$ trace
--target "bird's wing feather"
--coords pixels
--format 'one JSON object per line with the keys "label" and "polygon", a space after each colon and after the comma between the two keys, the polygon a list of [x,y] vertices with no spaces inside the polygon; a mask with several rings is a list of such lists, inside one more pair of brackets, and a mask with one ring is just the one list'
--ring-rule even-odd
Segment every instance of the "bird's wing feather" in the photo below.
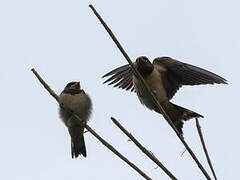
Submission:
{"label": "bird's wing feather", "polygon": [[175,60],[169,57],[162,57],[154,59],[153,64],[159,71],[162,77],[164,86],[166,89],[168,98],[171,99],[177,91],[182,85],[190,85],[211,84],[227,84],[227,80],[223,78],[218,75],[198,67]]}
{"label": "bird's wing feather", "polygon": [[131,65],[125,65],[111,71],[103,76],[102,77],[104,78],[110,76],[104,83],[108,83],[108,85],[110,85],[114,84],[114,87],[118,87],[127,90],[134,91],[133,82],[133,72],[130,66]]}

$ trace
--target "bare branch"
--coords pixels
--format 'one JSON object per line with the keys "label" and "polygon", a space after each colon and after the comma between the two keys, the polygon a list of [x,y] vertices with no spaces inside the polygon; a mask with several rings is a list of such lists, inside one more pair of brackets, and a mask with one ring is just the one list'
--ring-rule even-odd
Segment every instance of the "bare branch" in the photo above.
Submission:
{"label": "bare branch", "polygon": [[[130,166],[134,169],[143,177],[148,180],[150,180],[152,179],[148,176],[135,165],[131,162],[124,156],[111,145],[106,141],[99,135],[89,126],[86,123],[85,127],[88,131],[98,139],[104,145],[116,155]],[[49,86],[40,76],[34,68],[32,68],[31,71],[33,72],[40,82],[44,87],[50,94],[51,96],[55,98],[57,102],[59,102],[59,98],[58,96]],[[82,121],[80,117],[79,117],[75,114],[73,112],[69,111],[75,117],[79,120]]]}
{"label": "bare branch", "polygon": [[168,175],[171,179],[176,180],[178,179],[162,164],[151,152],[150,152],[143,146],[142,146],[138,140],[123,127],[115,118],[111,117],[111,119],[116,126],[117,124],[117,128],[118,126],[122,132],[128,136],[141,151],[145,154],[154,162]]}
{"label": "bare branch", "polygon": [[208,162],[210,168],[215,179],[216,180],[217,180],[217,178],[213,167],[208,153],[205,143],[201,129],[201,127],[199,123],[198,118],[196,118],[196,125],[198,132],[201,142],[202,146]]}
{"label": "bare branch", "polygon": [[56,101],[60,102],[59,101],[59,98],[57,94],[50,88],[48,84],[44,82],[44,81],[33,67],[31,70],[38,79],[40,82],[44,87],[50,94],[52,96],[56,99]]}
{"label": "bare branch", "polygon": [[167,121],[170,126],[172,127],[176,134],[183,144],[194,160],[204,175],[208,180],[211,180],[210,176],[208,174],[196,156],[188,145],[185,141],[183,137],[178,131],[168,115],[164,110],[161,105],[158,101],[156,97],[150,88],[146,83],[145,81],[139,73],[134,67],[132,62],[127,54],[111,30],[104,21],[93,6],[91,5],[89,5],[89,6],[97,17],[104,27],[105,29],[111,37],[112,39],[119,49],[130,65],[133,70],[134,74],[141,82],[145,87],[149,93],[152,97],[154,101],[154,102],[162,113],[164,117]]}

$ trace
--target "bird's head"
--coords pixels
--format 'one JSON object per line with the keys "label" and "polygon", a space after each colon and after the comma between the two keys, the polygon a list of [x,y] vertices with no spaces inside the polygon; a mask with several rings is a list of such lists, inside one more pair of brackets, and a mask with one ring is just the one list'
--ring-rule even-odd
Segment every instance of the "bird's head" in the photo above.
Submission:
{"label": "bird's head", "polygon": [[80,82],[71,82],[67,84],[65,88],[66,89],[76,90],[80,90]]}
{"label": "bird's head", "polygon": [[141,56],[137,58],[136,61],[136,68],[143,77],[147,76],[147,75],[151,74],[154,68],[153,64],[152,64],[146,56]]}
{"label": "bird's head", "polygon": [[69,83],[68,83],[62,92],[64,93],[71,94],[71,95],[78,94],[84,92],[81,88],[80,86],[80,82],[71,82]]}

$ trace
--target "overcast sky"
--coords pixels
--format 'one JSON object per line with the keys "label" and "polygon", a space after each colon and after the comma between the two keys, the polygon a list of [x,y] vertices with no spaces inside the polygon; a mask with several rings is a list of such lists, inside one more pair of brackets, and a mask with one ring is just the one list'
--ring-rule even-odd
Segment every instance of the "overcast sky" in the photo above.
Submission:
{"label": "overcast sky", "polygon": [[[86,1],[80,0],[76,1],[48,0],[35,1],[27,0],[0,1],[0,72],[1,92],[0,161],[0,179],[23,180],[46,180],[50,179],[67,180],[78,180],[83,179],[90,180],[109,179],[120,180],[125,179],[136,180],[144,179],[110,151],[89,133],[84,134],[87,150],[87,158],[71,159],[70,144],[70,137],[66,128],[59,118],[57,103],[42,86],[31,72],[30,68],[34,67],[58,95],[68,82],[75,80],[81,82],[81,87],[91,96],[93,103],[93,112],[89,125],[153,179],[169,179],[161,169],[152,162],[111,122],[110,117],[115,117],[179,179],[188,179],[201,180],[205,179],[195,163],[186,151],[181,157],[184,147],[161,115],[149,110],[141,105],[135,94],[103,85],[101,76],[114,68],[127,63],[122,55],[87,5],[92,3],[115,33],[133,61],[139,56],[145,55],[151,59],[160,56],[170,56],[181,61],[195,65],[212,71],[227,79],[230,85],[215,85],[184,87],[177,93],[172,102],[204,115],[200,122],[212,161],[219,179],[237,179],[239,168],[239,128],[240,124],[239,113],[239,73],[240,47],[239,2],[232,0],[225,1],[213,0],[192,1],[188,0],[142,1]],[[194,120],[190,120],[184,124],[184,137],[208,171],[210,173],[197,133]]]}

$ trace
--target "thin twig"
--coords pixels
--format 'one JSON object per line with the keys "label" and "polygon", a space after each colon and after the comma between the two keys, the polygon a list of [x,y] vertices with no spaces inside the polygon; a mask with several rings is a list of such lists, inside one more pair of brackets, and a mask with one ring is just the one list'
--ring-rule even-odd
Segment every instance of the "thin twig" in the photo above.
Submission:
{"label": "thin twig", "polygon": [[111,119],[116,126],[119,127],[122,132],[128,136],[141,151],[145,154],[154,162],[168,175],[171,179],[176,180],[178,179],[162,164],[151,152],[150,152],[142,145],[141,145],[139,141],[123,127],[115,118],[111,117]]}
{"label": "thin twig", "polygon": [[173,123],[170,118],[164,110],[161,105],[158,101],[156,97],[152,91],[138,71],[137,71],[133,65],[133,64],[129,57],[111,30],[104,21],[93,6],[91,5],[89,5],[89,6],[97,17],[104,27],[105,29],[111,37],[112,39],[119,49],[130,65],[135,75],[145,87],[149,93],[152,97],[154,101],[154,102],[158,107],[162,113],[162,114],[167,121],[168,123],[173,129],[183,144],[194,160],[204,175],[208,180],[212,180],[211,179],[207,172],[204,168],[191,149],[185,141],[183,137],[178,131]]}
{"label": "thin twig", "polygon": [[196,118],[196,125],[198,132],[201,142],[202,146],[208,162],[210,168],[215,179],[216,180],[217,180],[217,176],[216,175],[210,159],[205,143],[201,129],[201,127],[199,123],[198,118]]}
{"label": "thin twig", "polygon": [[45,82],[33,67],[31,70],[33,72],[40,82],[44,87],[50,94],[50,95],[54,97],[57,102],[59,102],[59,98],[57,94],[53,91],[47,83],[45,83]]}
{"label": "thin twig", "polygon": [[[150,180],[152,179],[148,176],[135,165],[131,162],[124,156],[111,145],[106,141],[99,135],[89,126],[86,123],[85,127],[88,131],[98,139],[104,145],[121,159],[134,169],[143,177],[148,180]],[[57,102],[59,102],[59,98],[58,96],[49,86],[40,76],[34,68],[32,68],[31,71],[33,72],[40,82],[44,87],[50,94],[52,96],[56,99]],[[75,117],[79,120],[82,121],[80,117],[79,117],[75,114],[73,112],[69,112]]]}

